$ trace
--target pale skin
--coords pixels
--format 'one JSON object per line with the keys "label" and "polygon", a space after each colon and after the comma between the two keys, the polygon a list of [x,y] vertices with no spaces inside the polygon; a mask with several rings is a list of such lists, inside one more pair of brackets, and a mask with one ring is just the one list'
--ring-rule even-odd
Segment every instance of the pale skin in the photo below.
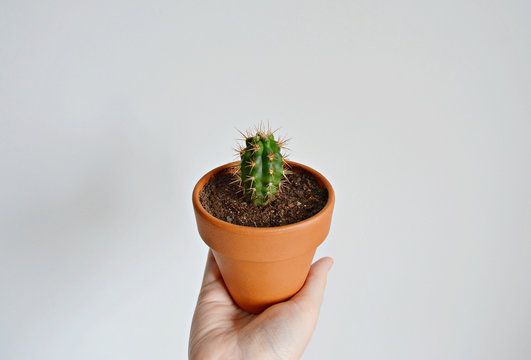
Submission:
{"label": "pale skin", "polygon": [[189,360],[200,360],[231,359],[238,360],[249,359],[258,360],[265,359],[270,360],[277,359],[288,360],[300,358],[309,342],[317,322],[326,284],[327,275],[333,263],[330,257],[321,258],[312,265],[303,288],[289,300],[269,307],[261,313],[256,315],[245,312],[234,303],[227,290],[211,250],[208,255],[203,282],[193,317],[189,341]]}

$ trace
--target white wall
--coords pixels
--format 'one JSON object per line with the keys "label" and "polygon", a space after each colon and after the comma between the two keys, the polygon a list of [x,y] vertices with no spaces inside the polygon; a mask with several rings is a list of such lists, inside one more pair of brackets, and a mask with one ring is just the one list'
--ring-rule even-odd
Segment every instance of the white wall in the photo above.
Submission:
{"label": "white wall", "polygon": [[331,233],[317,254],[335,257],[319,325],[303,359],[527,359],[531,358],[531,32],[529,2],[329,1],[272,2],[220,1],[1,1],[0,9],[0,359],[185,359],[189,328],[207,250],[196,232],[190,194],[197,178],[215,166],[231,161],[236,131],[266,120],[292,138],[292,159],[310,165],[325,174],[336,188],[337,202]]}

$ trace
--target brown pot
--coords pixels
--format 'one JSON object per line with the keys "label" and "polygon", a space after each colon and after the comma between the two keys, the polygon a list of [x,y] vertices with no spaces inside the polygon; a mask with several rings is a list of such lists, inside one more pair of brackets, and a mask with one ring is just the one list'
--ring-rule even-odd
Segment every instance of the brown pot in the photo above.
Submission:
{"label": "brown pot", "polygon": [[329,231],[335,198],[331,184],[318,172],[301,164],[290,162],[291,170],[295,171],[300,168],[310,172],[320,185],[328,190],[328,201],[320,212],[305,220],[292,224],[274,227],[251,227],[232,224],[216,218],[208,213],[202,206],[199,200],[199,194],[210,178],[221,172],[225,172],[236,163],[232,163],[221,166],[209,172],[200,179],[193,190],[193,204],[199,233],[203,240],[212,250],[226,285],[234,301],[243,309],[252,313],[259,313],[270,305],[289,299],[303,286],[313,260],[316,249],[325,239]]}

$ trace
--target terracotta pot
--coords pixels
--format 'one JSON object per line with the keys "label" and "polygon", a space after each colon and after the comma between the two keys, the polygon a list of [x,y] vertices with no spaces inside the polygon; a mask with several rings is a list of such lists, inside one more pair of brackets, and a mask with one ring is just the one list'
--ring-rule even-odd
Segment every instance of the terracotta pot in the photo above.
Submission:
{"label": "terracotta pot", "polygon": [[199,233],[203,240],[212,250],[226,285],[234,301],[243,309],[252,313],[259,313],[268,306],[288,299],[300,290],[305,281],[317,247],[324,241],[329,231],[335,198],[331,184],[318,172],[301,164],[290,162],[292,171],[303,169],[311,173],[321,186],[328,190],[328,201],[322,210],[308,219],[292,224],[275,227],[251,227],[232,224],[216,218],[208,213],[202,206],[199,200],[199,194],[210,178],[217,174],[227,171],[234,163],[223,165],[209,172],[200,179],[193,190],[193,204]]}

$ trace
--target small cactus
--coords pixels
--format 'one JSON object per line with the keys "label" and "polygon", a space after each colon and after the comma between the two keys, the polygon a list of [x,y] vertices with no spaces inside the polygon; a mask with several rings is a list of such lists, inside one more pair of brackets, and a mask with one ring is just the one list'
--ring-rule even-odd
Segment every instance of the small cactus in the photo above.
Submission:
{"label": "small cactus", "polygon": [[260,126],[254,135],[251,133],[243,134],[245,142],[245,146],[237,150],[241,159],[237,171],[239,177],[237,181],[241,184],[246,200],[258,206],[264,206],[270,203],[278,193],[283,182],[283,178],[287,179],[286,158],[281,151],[286,140],[275,140],[273,132],[269,130],[264,130]]}

